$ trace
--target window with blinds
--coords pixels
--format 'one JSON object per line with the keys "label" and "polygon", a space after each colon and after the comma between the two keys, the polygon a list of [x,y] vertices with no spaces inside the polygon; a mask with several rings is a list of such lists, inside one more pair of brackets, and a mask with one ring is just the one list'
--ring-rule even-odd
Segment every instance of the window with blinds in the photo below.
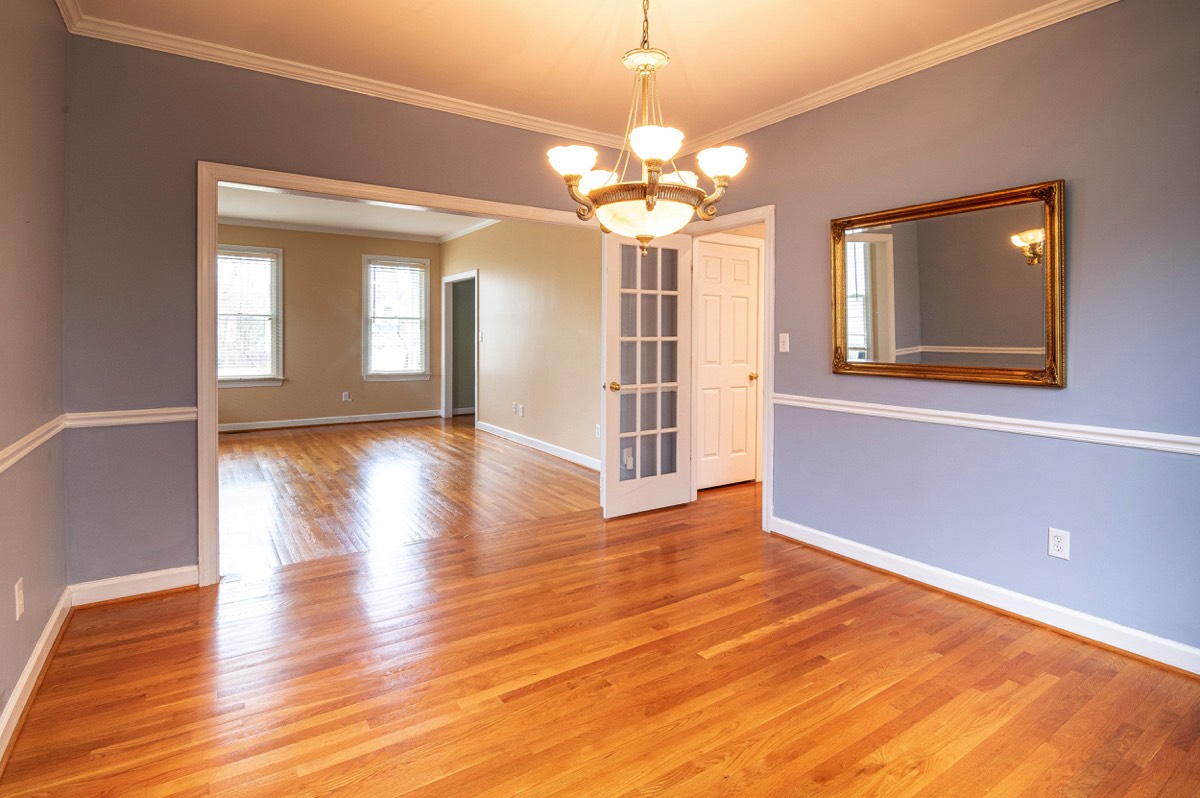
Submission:
{"label": "window with blinds", "polygon": [[218,321],[217,358],[218,381],[282,380],[282,329],[281,272],[282,250],[266,248],[219,246],[217,257],[217,317]]}
{"label": "window with blinds", "polygon": [[428,375],[428,261],[364,256],[364,376],[380,379],[397,378]]}
{"label": "window with blinds", "polygon": [[846,339],[848,360],[875,360],[874,325],[874,298],[872,288],[872,276],[870,244],[860,241],[846,240]]}

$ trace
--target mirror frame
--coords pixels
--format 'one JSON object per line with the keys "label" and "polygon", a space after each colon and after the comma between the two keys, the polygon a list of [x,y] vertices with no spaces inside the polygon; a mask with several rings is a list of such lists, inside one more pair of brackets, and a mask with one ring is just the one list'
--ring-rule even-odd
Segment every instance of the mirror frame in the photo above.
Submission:
{"label": "mirror frame", "polygon": [[[1065,387],[1065,328],[1064,198],[1065,180],[1056,180],[1036,184],[894,209],[840,218],[831,220],[833,335],[832,371],[836,373],[1028,385],[1059,388]],[[891,224],[1024,203],[1043,202],[1045,238],[1043,246],[1045,342],[1045,365],[1043,369],[867,362],[847,360],[844,349],[846,338],[845,236],[847,230]],[[1019,251],[1014,250],[1013,257],[1023,257]]]}

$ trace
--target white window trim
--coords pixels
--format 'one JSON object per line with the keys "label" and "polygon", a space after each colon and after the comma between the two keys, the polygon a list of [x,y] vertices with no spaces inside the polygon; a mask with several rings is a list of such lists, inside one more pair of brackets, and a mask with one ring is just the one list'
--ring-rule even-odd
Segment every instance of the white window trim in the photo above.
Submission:
{"label": "white window trim", "polygon": [[[363,254],[362,259],[362,300],[361,369],[364,381],[427,381],[431,379],[430,349],[430,298],[429,293],[430,271],[430,260],[425,258]],[[370,333],[370,267],[373,262],[385,262],[390,264],[420,267],[422,272],[424,285],[423,290],[424,304],[422,310],[423,340],[424,347],[423,352],[424,369],[420,371],[406,372],[369,372]]]}
{"label": "white window trim", "polygon": [[274,374],[240,378],[218,378],[218,388],[280,387],[284,380],[283,347],[284,330],[283,299],[284,287],[283,248],[217,244],[217,258],[223,252],[241,252],[257,254],[272,254],[275,258],[275,280],[276,290],[273,300],[272,314],[277,319],[278,333],[275,339],[274,364]]}

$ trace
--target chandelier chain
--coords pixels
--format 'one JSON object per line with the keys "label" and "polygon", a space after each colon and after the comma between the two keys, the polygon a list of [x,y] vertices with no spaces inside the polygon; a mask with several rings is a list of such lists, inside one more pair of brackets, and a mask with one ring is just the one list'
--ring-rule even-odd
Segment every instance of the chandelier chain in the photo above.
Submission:
{"label": "chandelier chain", "polygon": [[643,49],[649,49],[649,37],[648,18],[649,0],[643,0],[643,23],[641,47]]}

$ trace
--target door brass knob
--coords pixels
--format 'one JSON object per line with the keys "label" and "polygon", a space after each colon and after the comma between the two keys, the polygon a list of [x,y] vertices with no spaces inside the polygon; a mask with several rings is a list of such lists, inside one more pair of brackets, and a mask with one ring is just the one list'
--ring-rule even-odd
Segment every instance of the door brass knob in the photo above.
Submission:
{"label": "door brass knob", "polygon": [[751,372],[749,375],[749,380],[753,381],[758,379],[758,375],[759,376],[757,372]]}
{"label": "door brass knob", "polygon": [[619,392],[621,389],[621,384],[615,381],[611,381],[607,386],[610,391],[615,392]]}

